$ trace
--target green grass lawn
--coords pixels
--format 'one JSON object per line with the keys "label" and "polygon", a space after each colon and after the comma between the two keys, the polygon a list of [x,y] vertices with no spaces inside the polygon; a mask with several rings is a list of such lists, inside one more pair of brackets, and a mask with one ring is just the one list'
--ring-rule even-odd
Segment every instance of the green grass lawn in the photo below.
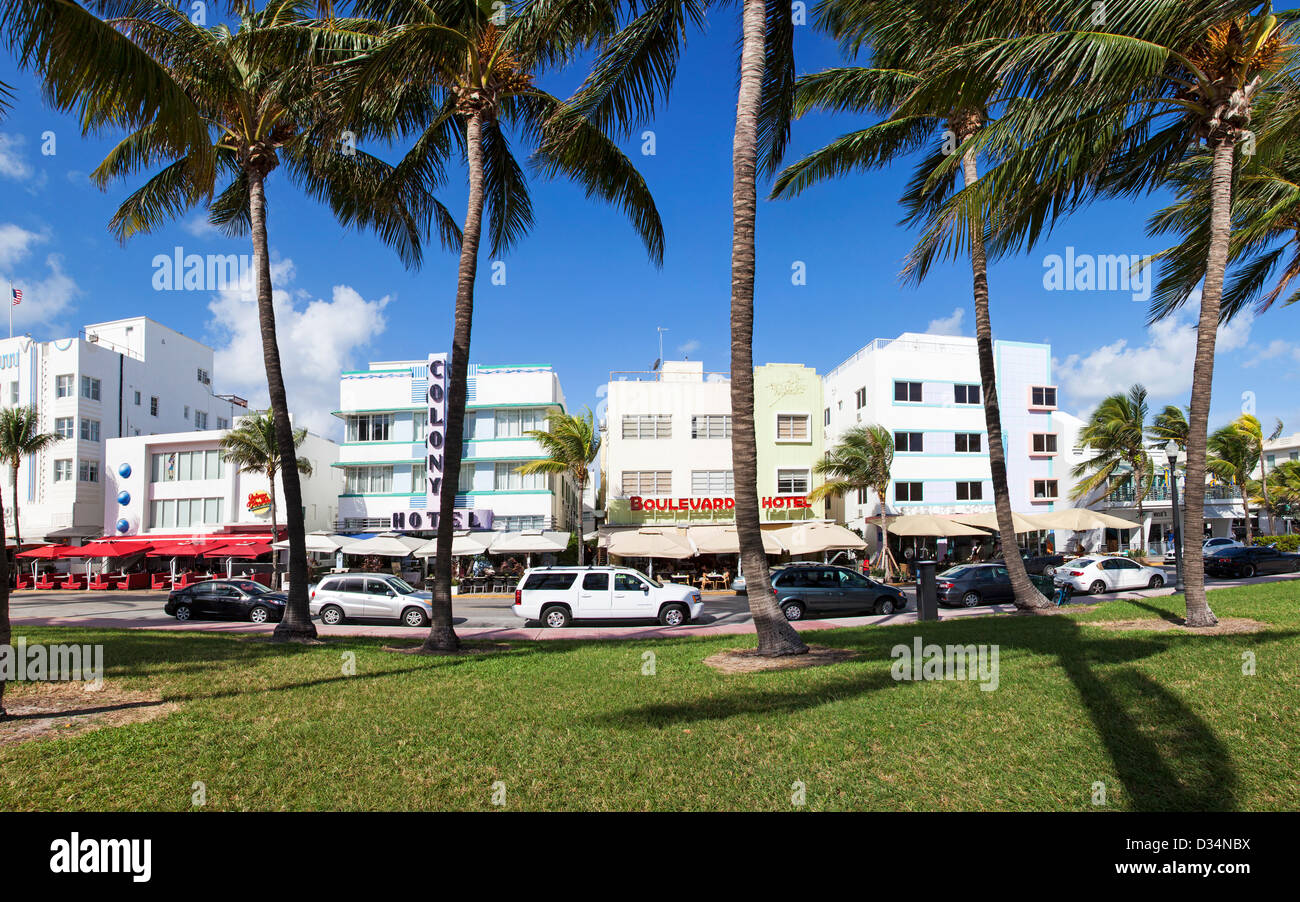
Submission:
{"label": "green grass lawn", "polygon": [[[162,719],[0,748],[0,809],[189,809],[193,782],[203,781],[211,809],[492,809],[493,783],[504,781],[507,809],[686,809],[790,810],[794,782],[805,784],[807,809],[1092,810],[1093,783],[1105,782],[1108,809],[1295,809],[1300,803],[1300,582],[1217,590],[1210,599],[1219,617],[1248,617],[1269,625],[1262,633],[1220,636],[1105,631],[1091,622],[1181,614],[1181,598],[1108,603],[1053,617],[977,617],[934,624],[844,629],[804,635],[817,644],[858,649],[857,660],[799,671],[725,675],[701,663],[715,651],[748,645],[749,637],[628,642],[519,642],[496,654],[427,659],[382,651],[385,640],[333,640],[316,647],[285,647],[234,636],[58,628],[15,630],[32,642],[104,642],[107,679],[116,688],[158,691],[178,709]],[[926,642],[999,645],[1000,688],[987,693],[975,682],[895,682],[889,649],[918,635]],[[655,652],[655,675],[643,675],[643,653]],[[1256,675],[1242,674],[1245,652],[1254,652]],[[355,654],[356,675],[342,674],[346,654]]]}

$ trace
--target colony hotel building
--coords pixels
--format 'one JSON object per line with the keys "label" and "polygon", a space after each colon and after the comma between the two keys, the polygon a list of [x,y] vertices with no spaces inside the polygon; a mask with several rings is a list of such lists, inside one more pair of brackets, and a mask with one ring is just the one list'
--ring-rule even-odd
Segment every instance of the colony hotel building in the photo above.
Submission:
{"label": "colony hotel building", "polygon": [[[531,430],[546,431],[548,415],[566,410],[558,375],[548,366],[487,366],[470,364],[461,474],[455,501],[459,526],[478,531],[577,530],[581,507],[572,478],[543,474],[523,476],[516,471],[524,462],[545,457],[538,443],[526,435]],[[342,373],[340,385],[340,408],[334,414],[345,421],[345,438],[337,465],[344,473],[344,488],[338,499],[338,531],[394,530],[424,532],[436,527],[427,484],[426,441],[430,434],[428,398],[431,380],[437,383],[439,372],[431,372],[429,360],[370,362],[368,369]]]}
{"label": "colony hotel building", "polygon": [[[706,373],[698,361],[666,361],[657,373],[612,373],[608,387],[601,458],[605,483],[607,531],[649,525],[693,526],[734,522],[734,475],[732,470],[730,384],[726,374]],[[812,466],[823,454],[823,434],[816,424],[822,405],[822,383],[815,370],[799,364],[769,364],[755,368],[755,425],[758,454],[758,490],[762,521],[777,523],[822,517],[822,505],[811,506],[806,496],[815,484]]]}
{"label": "colony hotel building", "polygon": [[[247,407],[240,398],[213,394],[213,349],[144,316],[87,325],[77,336],[38,343],[28,336],[0,340],[0,403],[6,406],[36,406],[40,431],[58,434],[61,439],[45,450],[22,461],[19,473],[18,496],[24,542],[73,542],[106,534],[105,523],[119,519],[106,471],[112,463],[106,447],[111,440],[178,432],[190,433],[227,428]],[[12,538],[13,519],[11,505],[5,504],[5,519]],[[7,492],[11,479],[6,463],[0,466]]]}

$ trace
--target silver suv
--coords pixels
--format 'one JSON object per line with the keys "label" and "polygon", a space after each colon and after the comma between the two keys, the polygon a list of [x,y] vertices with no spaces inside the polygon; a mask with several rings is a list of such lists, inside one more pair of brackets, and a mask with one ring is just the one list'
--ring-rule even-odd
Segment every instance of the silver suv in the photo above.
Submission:
{"label": "silver suv", "polygon": [[403,579],[393,575],[373,573],[330,574],[309,589],[311,615],[320,617],[322,624],[333,625],[342,623],[347,619],[393,619],[409,627],[423,627],[428,625],[432,617],[431,593],[417,590]]}

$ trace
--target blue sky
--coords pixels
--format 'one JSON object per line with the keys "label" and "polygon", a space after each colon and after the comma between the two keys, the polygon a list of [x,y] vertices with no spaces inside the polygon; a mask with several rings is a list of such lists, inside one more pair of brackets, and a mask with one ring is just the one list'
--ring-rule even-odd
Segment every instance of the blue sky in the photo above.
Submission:
{"label": "blue sky", "polygon": [[[657,153],[644,157],[639,136],[625,142],[656,197],[668,236],[664,267],[656,270],[625,220],[569,183],[533,181],[537,228],[505,258],[506,285],[491,284],[492,257],[483,252],[476,300],[473,357],[480,364],[553,363],[573,407],[594,406],[610,370],[647,370],[658,354],[658,326],[666,327],[665,356],[702,359],[707,370],[728,369],[731,142],[735,108],[737,12],[725,9],[714,15],[709,33],[692,39],[669,103],[652,124]],[[143,313],[217,347],[216,388],[264,400],[253,306],[208,292],[154,291],[152,258],[182,246],[187,253],[252,253],[247,241],[229,241],[207,229],[198,210],[156,234],[136,237],[122,247],[106,229],[115,207],[141,180],[97,190],[86,179],[113,143],[110,137],[82,139],[75,122],[43,105],[35,80],[0,60],[0,78],[19,86],[16,107],[0,126],[0,278],[25,287],[27,298],[16,314],[15,331],[43,339],[72,334],[85,323]],[[916,235],[899,225],[898,196],[911,168],[904,165],[815,187],[794,200],[759,205],[755,361],[805,363],[825,372],[873,338],[927,330],[973,335],[969,265],[943,264],[920,289],[901,285],[896,274]],[[323,207],[300,196],[281,175],[269,182],[269,232],[279,289],[283,348],[294,410],[316,429],[334,428],[338,371],[374,360],[420,357],[449,346],[456,263],[454,255],[432,247],[422,271],[406,271],[394,253],[371,236],[341,229]],[[993,265],[991,276],[993,329],[999,338],[1052,343],[1064,408],[1084,414],[1104,395],[1142,380],[1151,390],[1153,406],[1187,402],[1194,336],[1188,316],[1149,331],[1144,324],[1145,306],[1123,291],[1045,291],[1045,257],[1066,252],[1143,255],[1161,247],[1143,231],[1161,197],[1098,204],[1065,223],[1034,252]],[[1300,311],[1277,309],[1256,320],[1244,319],[1222,332],[1212,425],[1236,415],[1248,391],[1267,426],[1280,416],[1290,432],[1300,430]],[[847,118],[811,117],[796,123],[790,161],[854,126]],[[799,71],[816,71],[836,62],[835,47],[806,27],[796,30]],[[458,172],[440,198],[460,218],[466,199]],[[567,94],[582,76],[574,69],[543,80],[554,93]],[[790,282],[796,260],[806,265],[806,285]],[[394,160],[393,150],[366,148]]]}

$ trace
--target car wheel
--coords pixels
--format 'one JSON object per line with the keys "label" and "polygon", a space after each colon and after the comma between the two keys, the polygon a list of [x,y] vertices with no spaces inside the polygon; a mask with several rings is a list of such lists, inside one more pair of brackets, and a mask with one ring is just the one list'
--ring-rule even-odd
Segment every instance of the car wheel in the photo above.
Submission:
{"label": "car wheel", "polygon": [[417,628],[427,626],[430,619],[422,608],[412,607],[403,611],[401,620],[405,626]]}
{"label": "car wheel", "polygon": [[192,608],[187,604],[180,604],[176,606],[174,617],[179,621],[188,621],[192,619]]}
{"label": "car wheel", "polygon": [[683,605],[677,604],[671,604],[665,606],[660,612],[658,620],[662,625],[672,627],[681,626],[688,622],[689,618],[689,613]]}
{"label": "car wheel", "polygon": [[889,615],[895,612],[895,603],[893,599],[885,598],[877,601],[875,608],[875,613],[881,615]]}
{"label": "car wheel", "polygon": [[249,613],[249,620],[254,623],[265,623],[269,620],[270,613],[269,609],[262,605],[257,605]]}
{"label": "car wheel", "polygon": [[972,591],[968,591],[962,595],[962,605],[965,607],[973,607],[979,605],[981,601],[981,598],[978,592]]}
{"label": "car wheel", "polygon": [[1107,589],[1105,582],[1100,580],[1096,580],[1090,585],[1089,592],[1093,595],[1103,594]]}
{"label": "car wheel", "polygon": [[1163,587],[1165,581],[1163,577],[1158,575],[1152,577],[1149,582],[1149,588],[1156,589]]}
{"label": "car wheel", "polygon": [[326,605],[321,610],[319,615],[322,623],[328,625],[335,625],[342,624],[345,620],[344,612],[341,608],[335,605]]}
{"label": "car wheel", "polygon": [[564,628],[569,626],[571,622],[571,616],[569,610],[561,606],[549,606],[541,612],[541,620],[548,628]]}
{"label": "car wheel", "polygon": [[1051,577],[1055,575],[1056,570],[1055,566],[1048,565],[1043,568],[1042,575],[1046,577]]}
{"label": "car wheel", "polygon": [[801,602],[786,602],[782,607],[783,613],[788,621],[797,621],[803,618],[805,611]]}
{"label": "car wheel", "polygon": [[1246,579],[1253,578],[1256,574],[1256,569],[1254,565],[1247,564],[1241,568],[1240,573],[1241,577]]}

